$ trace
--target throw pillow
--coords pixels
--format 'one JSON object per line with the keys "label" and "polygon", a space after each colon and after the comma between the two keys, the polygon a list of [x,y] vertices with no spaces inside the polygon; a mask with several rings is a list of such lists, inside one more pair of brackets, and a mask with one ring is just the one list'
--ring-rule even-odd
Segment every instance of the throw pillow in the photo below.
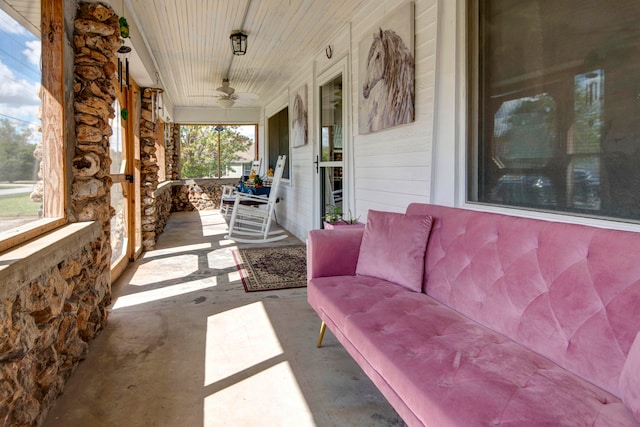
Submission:
{"label": "throw pillow", "polygon": [[619,385],[625,405],[630,409],[636,419],[640,422],[640,375],[637,374],[640,372],[640,333],[638,333],[629,351],[619,379]]}
{"label": "throw pillow", "polygon": [[383,279],[403,286],[417,292],[421,292],[424,272],[426,248],[432,223],[432,217],[428,215],[410,215],[369,210],[366,227],[363,236],[356,268],[356,274]]}

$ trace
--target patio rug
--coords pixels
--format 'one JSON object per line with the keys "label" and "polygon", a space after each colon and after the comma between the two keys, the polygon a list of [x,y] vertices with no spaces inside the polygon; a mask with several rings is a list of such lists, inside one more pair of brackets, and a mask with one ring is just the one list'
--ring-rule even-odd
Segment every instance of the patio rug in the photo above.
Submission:
{"label": "patio rug", "polygon": [[293,288],[305,287],[307,283],[306,272],[306,246],[289,246],[266,248],[237,249],[233,253],[236,265],[241,276],[244,288],[246,292],[262,291]]}

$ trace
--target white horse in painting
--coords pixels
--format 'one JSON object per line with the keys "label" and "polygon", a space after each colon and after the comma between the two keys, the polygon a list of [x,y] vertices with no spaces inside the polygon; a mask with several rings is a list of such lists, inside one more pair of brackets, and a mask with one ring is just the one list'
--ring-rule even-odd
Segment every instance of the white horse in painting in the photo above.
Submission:
{"label": "white horse in painting", "polygon": [[379,32],[375,33],[369,51],[366,64],[366,78],[362,88],[362,94],[369,107],[366,111],[360,112],[366,114],[365,129],[360,129],[370,132],[402,124],[411,123],[414,119],[414,61],[413,56],[401,38],[392,30],[384,30],[380,27]]}
{"label": "white horse in painting", "polygon": [[294,147],[304,145],[307,143],[307,112],[305,104],[300,94],[297,93],[294,99],[292,129],[292,139],[294,143]]}

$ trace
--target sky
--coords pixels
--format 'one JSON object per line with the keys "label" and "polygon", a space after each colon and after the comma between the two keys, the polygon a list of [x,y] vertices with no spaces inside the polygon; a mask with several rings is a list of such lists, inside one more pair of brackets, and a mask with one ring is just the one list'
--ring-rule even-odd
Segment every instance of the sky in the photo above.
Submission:
{"label": "sky", "polygon": [[39,39],[28,31],[0,9],[0,119],[10,119],[15,125],[37,127],[40,123],[37,114],[40,104],[38,94],[41,78],[40,64],[41,52],[41,44]]}

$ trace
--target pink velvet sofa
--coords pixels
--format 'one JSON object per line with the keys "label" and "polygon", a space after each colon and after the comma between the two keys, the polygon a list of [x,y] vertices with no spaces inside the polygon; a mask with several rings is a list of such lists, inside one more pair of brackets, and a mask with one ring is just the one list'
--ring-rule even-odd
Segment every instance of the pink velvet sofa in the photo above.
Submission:
{"label": "pink velvet sofa", "polygon": [[410,426],[640,426],[640,234],[423,204],[411,204],[404,215],[369,211],[367,228],[348,230],[312,230],[308,237],[308,301],[324,323]]}

